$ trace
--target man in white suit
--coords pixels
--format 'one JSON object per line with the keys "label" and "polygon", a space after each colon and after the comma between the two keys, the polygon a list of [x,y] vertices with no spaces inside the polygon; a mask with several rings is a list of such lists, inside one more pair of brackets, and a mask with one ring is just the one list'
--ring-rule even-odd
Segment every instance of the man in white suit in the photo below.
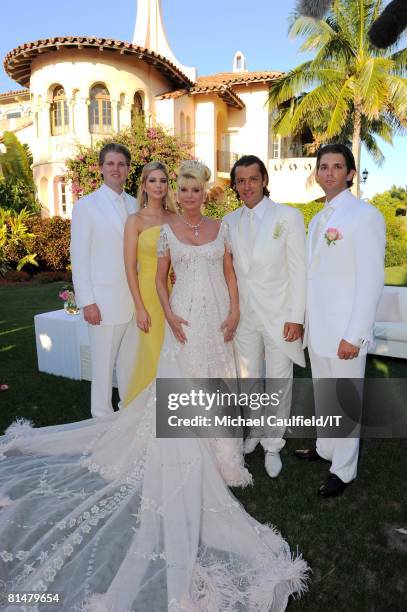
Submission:
{"label": "man in white suit", "polygon": [[[268,174],[263,162],[257,156],[249,155],[237,160],[231,172],[231,184],[243,202],[243,206],[225,217],[230,229],[232,251],[239,291],[241,316],[235,339],[240,378],[261,378],[264,374],[264,359],[266,377],[286,379],[281,397],[277,417],[288,417],[291,406],[291,382],[293,374],[293,362],[305,366],[301,340],[304,319],[306,280],[305,253],[305,232],[303,218],[300,212],[294,208],[270,201],[268,187]],[[261,443],[265,451],[265,468],[270,477],[277,477],[282,467],[279,451],[284,447],[284,428],[269,428],[267,437],[262,437]],[[252,431],[245,443],[245,453],[253,452],[259,440]]]}
{"label": "man in white suit", "polygon": [[71,234],[71,257],[73,281],[77,303],[83,310],[83,316],[89,325],[92,365],[91,410],[93,418],[112,414],[112,378],[115,362],[120,399],[124,398],[135,359],[137,335],[133,317],[134,307],[126,278],[123,254],[123,240],[124,226],[128,215],[138,210],[137,200],[123,191],[130,168],[130,152],[121,144],[109,143],[100,150],[99,164],[104,183],[100,188],[79,200],[73,207]]}
{"label": "man in white suit", "polygon": [[[308,279],[305,342],[308,346],[314,383],[315,414],[341,414],[334,386],[327,388],[320,379],[361,379],[359,385],[353,382],[361,399],[368,345],[373,341],[373,324],[384,281],[385,224],[382,215],[370,204],[353,196],[349,190],[356,172],[355,160],[351,152],[345,145],[333,144],[321,148],[317,155],[316,178],[326,195],[325,207],[312,219],[309,228],[307,249]],[[317,437],[316,448],[295,451],[300,459],[317,460],[321,458],[331,462],[330,476],[320,487],[319,494],[324,497],[339,495],[356,476],[359,447],[359,437],[333,438]],[[359,428],[357,424],[351,436],[358,436]]]}

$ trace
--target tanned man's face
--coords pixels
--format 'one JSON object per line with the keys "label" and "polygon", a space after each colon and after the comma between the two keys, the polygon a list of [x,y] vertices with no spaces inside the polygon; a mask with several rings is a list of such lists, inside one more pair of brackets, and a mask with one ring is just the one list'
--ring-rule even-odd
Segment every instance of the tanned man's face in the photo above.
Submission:
{"label": "tanned man's face", "polygon": [[264,195],[263,189],[266,185],[266,178],[262,176],[259,166],[256,162],[248,166],[237,166],[235,173],[235,187],[238,193],[239,197],[247,207],[252,208],[258,204],[263,199]]}
{"label": "tanned man's face", "polygon": [[347,189],[347,181],[351,181],[355,174],[355,170],[348,171],[345,158],[341,153],[327,153],[322,155],[316,174],[316,179],[318,183],[324,191],[328,199],[331,199],[346,189]]}

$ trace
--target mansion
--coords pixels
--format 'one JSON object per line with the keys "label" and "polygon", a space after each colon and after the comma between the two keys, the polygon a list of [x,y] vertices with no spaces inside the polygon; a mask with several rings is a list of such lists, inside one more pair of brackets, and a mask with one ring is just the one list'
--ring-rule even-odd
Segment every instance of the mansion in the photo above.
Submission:
{"label": "mansion", "polygon": [[22,44],[8,53],[4,61],[5,70],[23,89],[0,94],[0,136],[6,130],[14,132],[19,140],[30,147],[33,157],[33,176],[45,214],[70,217],[73,201],[69,185],[64,182],[65,160],[75,154],[76,143],[90,145],[130,125],[136,114],[143,114],[148,125],[161,124],[172,133],[192,144],[192,154],[210,166],[213,183],[225,183],[235,160],[243,154],[255,154],[265,162],[269,172],[271,198],[281,202],[308,202],[323,195],[313,178],[315,159],[307,156],[304,150],[307,138],[279,138],[270,130],[271,118],[267,102],[270,83],[282,73],[271,71],[247,71],[244,54],[238,51],[234,56],[230,72],[223,72],[208,76],[197,76],[196,69],[182,65],[174,56],[167,41],[162,20],[160,0],[138,0],[137,17],[133,43],[103,38],[71,36],[50,38]]}

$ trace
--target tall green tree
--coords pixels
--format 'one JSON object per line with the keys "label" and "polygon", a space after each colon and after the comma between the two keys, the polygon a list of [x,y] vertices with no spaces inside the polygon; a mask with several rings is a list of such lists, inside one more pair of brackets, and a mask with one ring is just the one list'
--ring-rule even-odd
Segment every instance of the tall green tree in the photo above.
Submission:
{"label": "tall green tree", "polygon": [[[405,77],[407,66],[407,50],[386,49],[382,51],[371,45],[368,36],[369,27],[380,13],[383,5],[382,0],[335,0],[326,20],[314,20],[310,18],[295,16],[290,29],[290,36],[304,38],[300,51],[316,53],[312,60],[303,63],[276,80],[271,86],[269,100],[272,108],[276,109],[273,130],[283,136],[299,134],[306,128],[310,129],[316,141],[321,144],[333,141],[350,141],[358,169],[362,140],[377,161],[383,158],[376,136],[391,144],[395,132],[404,130],[407,125],[407,81]],[[359,176],[354,187],[359,195]]]}

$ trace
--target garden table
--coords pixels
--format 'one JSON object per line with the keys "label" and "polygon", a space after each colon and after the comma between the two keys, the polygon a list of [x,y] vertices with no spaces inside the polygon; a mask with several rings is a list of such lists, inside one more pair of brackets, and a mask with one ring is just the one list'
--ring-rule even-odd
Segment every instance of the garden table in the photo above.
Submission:
{"label": "garden table", "polygon": [[90,356],[90,350],[87,323],[83,320],[82,313],[75,315],[67,314],[63,309],[55,311],[39,314],[34,317],[37,354],[39,371],[60,376],[64,376],[73,379],[85,379],[90,380],[91,369]]}

